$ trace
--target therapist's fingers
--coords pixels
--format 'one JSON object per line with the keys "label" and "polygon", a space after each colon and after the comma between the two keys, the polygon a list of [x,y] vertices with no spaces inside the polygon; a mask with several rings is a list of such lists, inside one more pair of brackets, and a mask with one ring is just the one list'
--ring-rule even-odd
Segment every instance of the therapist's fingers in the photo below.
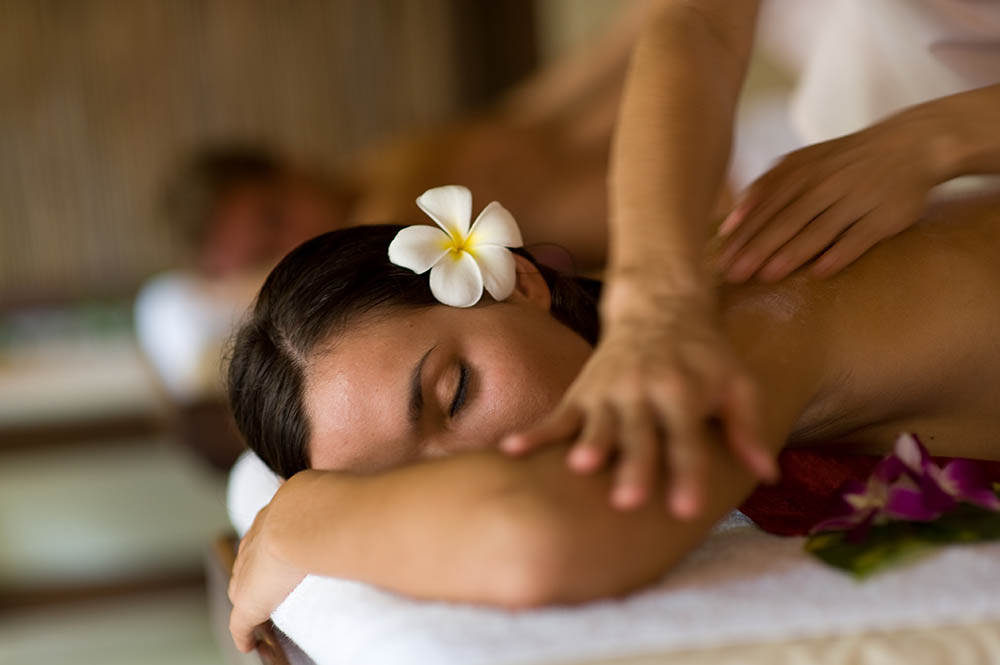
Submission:
{"label": "therapist's fingers", "polygon": [[821,277],[830,277],[857,259],[884,238],[894,234],[896,232],[887,232],[881,222],[892,218],[892,213],[884,206],[877,208],[848,228],[838,240],[821,256],[817,260],[810,270],[813,275]]}
{"label": "therapist's fingers", "polygon": [[[729,282],[740,282],[751,276],[784,245],[842,197],[843,193],[836,182],[828,181],[802,194],[772,218],[764,220],[758,233],[730,258],[726,276]],[[775,255],[776,267],[784,270],[785,266],[780,258]]]}
{"label": "therapist's fingers", "polygon": [[720,411],[726,444],[731,450],[755,476],[768,483],[776,483],[779,475],[778,465],[764,437],[760,414],[759,392],[755,383],[746,375],[737,374],[730,379],[720,406]]}
{"label": "therapist's fingers", "polygon": [[789,168],[776,167],[774,171],[764,175],[757,181],[749,186],[741,201],[720,227],[735,226],[735,230],[730,231],[721,247],[718,259],[720,269],[726,270],[730,267],[735,256],[770,220],[807,189],[807,181],[805,175]]}
{"label": "therapist's fingers", "polygon": [[578,407],[571,405],[562,405],[551,414],[537,424],[522,431],[509,434],[501,439],[499,446],[502,451],[509,454],[523,454],[531,451],[553,442],[568,440],[575,436],[580,429],[583,415]]}
{"label": "therapist's fingers", "polygon": [[620,457],[616,471],[611,501],[615,507],[625,510],[636,508],[646,501],[658,473],[659,441],[656,425],[648,407],[639,402],[627,405],[622,411],[622,426],[619,431],[620,441]]}
{"label": "therapist's fingers", "polygon": [[830,247],[839,234],[859,218],[858,206],[847,199],[842,199],[811,222],[794,237],[785,244],[762,268],[759,275],[762,280],[771,282],[780,280],[820,254],[825,248]]}
{"label": "therapist's fingers", "polygon": [[668,465],[665,485],[668,509],[678,518],[687,519],[695,517],[702,508],[709,460],[705,448],[706,443],[702,434],[702,424],[705,418],[704,405],[695,400],[689,392],[675,391],[669,394],[660,395],[655,404],[665,422],[664,433],[665,459]]}
{"label": "therapist's fingers", "polygon": [[591,411],[577,440],[570,451],[567,460],[570,467],[578,472],[589,472],[602,467],[616,446],[616,428],[618,419],[613,409],[608,404],[602,404]]}

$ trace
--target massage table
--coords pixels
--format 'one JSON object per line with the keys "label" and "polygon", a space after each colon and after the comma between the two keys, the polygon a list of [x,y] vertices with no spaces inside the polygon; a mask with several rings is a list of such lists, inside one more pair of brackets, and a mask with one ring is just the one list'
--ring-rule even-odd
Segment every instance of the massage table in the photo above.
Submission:
{"label": "massage table", "polygon": [[[270,623],[258,629],[259,646],[253,660],[231,660],[278,665],[453,663],[511,665],[786,665],[934,665],[1000,665],[1000,543],[943,547],[922,561],[880,574],[862,585],[808,557],[801,549],[802,538],[783,538],[763,532],[735,510],[700,547],[665,577],[663,583],[620,600],[603,601],[574,609],[534,610],[522,613],[413,601],[354,582],[308,577],[272,617],[294,636],[290,637]],[[220,644],[234,653],[228,631],[227,585],[238,540],[233,535],[216,543],[210,565],[210,587]],[[260,505],[243,506],[243,516],[233,513],[234,494],[231,480],[229,506],[238,531],[244,530]],[[340,649],[315,649],[317,624],[327,647],[336,642]],[[265,501],[276,484],[271,484],[254,501]],[[305,651],[293,639],[297,633]]]}

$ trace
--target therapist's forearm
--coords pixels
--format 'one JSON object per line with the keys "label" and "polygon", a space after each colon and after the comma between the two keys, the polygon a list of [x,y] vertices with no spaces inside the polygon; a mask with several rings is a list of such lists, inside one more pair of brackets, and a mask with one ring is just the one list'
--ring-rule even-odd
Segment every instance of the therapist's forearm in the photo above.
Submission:
{"label": "therapist's forearm", "polygon": [[637,44],[629,70],[614,143],[610,183],[610,280],[657,273],[656,285],[667,293],[703,292],[708,287],[701,257],[710,234],[710,212],[723,183],[730,150],[734,112],[745,72],[752,39],[757,3],[741,0],[709,12],[693,10],[691,6],[714,3],[672,2],[647,28]]}
{"label": "therapist's forearm", "polygon": [[901,113],[902,117],[913,117],[926,119],[937,126],[929,130],[929,140],[933,141],[937,149],[939,169],[936,180],[940,182],[963,175],[1000,173],[1000,83],[937,99],[911,108]]}

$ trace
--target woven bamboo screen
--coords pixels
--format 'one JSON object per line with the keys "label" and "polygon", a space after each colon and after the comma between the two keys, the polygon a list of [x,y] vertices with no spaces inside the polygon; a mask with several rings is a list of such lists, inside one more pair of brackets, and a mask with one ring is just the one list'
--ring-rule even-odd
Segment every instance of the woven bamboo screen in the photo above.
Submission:
{"label": "woven bamboo screen", "polygon": [[166,168],[187,150],[206,140],[234,138],[262,140],[302,160],[328,167],[342,165],[361,146],[386,134],[447,119],[463,104],[461,63],[476,59],[461,25],[474,5],[453,0],[0,0],[0,307],[15,301],[131,292],[144,276],[172,263],[177,249],[154,216],[155,198]]}

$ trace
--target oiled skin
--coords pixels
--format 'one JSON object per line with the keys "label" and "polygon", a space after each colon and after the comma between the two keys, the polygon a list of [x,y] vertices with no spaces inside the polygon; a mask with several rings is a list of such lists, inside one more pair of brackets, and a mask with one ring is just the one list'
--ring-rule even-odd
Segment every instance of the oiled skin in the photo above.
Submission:
{"label": "oiled skin", "polygon": [[784,429],[786,443],[793,446],[832,443],[848,451],[884,453],[901,430],[917,432],[933,454],[1000,460],[1000,194],[933,205],[924,221],[897,236],[879,244],[838,275],[826,279],[812,278],[804,269],[773,285],[753,281],[736,287],[720,286],[720,302],[725,328],[763,384],[769,421],[775,435]]}

